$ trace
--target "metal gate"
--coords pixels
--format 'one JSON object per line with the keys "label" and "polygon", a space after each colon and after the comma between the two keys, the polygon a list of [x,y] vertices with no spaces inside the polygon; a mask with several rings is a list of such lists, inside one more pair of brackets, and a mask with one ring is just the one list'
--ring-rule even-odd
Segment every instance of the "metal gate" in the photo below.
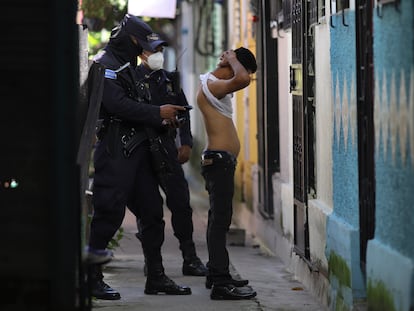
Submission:
{"label": "metal gate", "polygon": [[279,150],[278,94],[277,39],[271,36],[270,20],[275,17],[276,7],[274,2],[267,0],[263,0],[259,2],[259,10],[264,18],[262,23],[258,23],[258,37],[263,39],[258,41],[257,51],[259,58],[263,65],[261,70],[259,68],[257,85],[258,95],[258,147],[259,175],[259,193],[258,202],[259,210],[264,217],[268,218],[272,218],[274,214],[272,175],[280,169]]}
{"label": "metal gate", "polygon": [[360,251],[361,269],[365,274],[366,250],[368,240],[374,238],[375,220],[375,176],[374,155],[375,139],[373,115],[374,111],[373,84],[374,79],[373,68],[373,21],[372,17],[373,7],[373,0],[357,0],[356,5],[357,10],[356,15],[356,39],[357,61],[357,83],[358,147],[359,185],[359,205],[360,227]]}
{"label": "metal gate", "polygon": [[290,70],[290,90],[292,94],[293,112],[293,153],[294,209],[294,234],[295,252],[305,259],[310,259],[309,244],[308,219],[307,201],[309,196],[315,195],[316,185],[314,159],[315,133],[315,111],[314,90],[314,44],[313,27],[316,23],[317,19],[317,0],[306,1],[300,0],[292,0],[292,64]]}

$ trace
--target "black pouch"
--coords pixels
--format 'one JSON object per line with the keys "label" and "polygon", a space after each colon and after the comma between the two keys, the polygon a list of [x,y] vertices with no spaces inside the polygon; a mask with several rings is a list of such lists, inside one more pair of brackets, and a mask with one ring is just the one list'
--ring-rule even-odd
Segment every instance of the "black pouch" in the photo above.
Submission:
{"label": "black pouch", "polygon": [[147,140],[147,136],[144,131],[143,133],[142,131],[138,132],[132,131],[133,135],[129,135],[127,139],[125,134],[121,139],[121,142],[124,144],[123,149],[123,153],[126,158],[130,157],[130,156],[138,146],[146,140]]}

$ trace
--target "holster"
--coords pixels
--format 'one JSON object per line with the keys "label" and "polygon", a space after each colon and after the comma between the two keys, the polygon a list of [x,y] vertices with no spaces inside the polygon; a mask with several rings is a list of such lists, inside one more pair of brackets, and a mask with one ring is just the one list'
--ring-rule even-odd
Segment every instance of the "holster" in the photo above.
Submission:
{"label": "holster", "polygon": [[137,131],[131,131],[129,135],[127,134],[126,134],[121,137],[121,141],[123,144],[123,152],[124,156],[128,158],[140,144],[147,140],[147,136],[145,132],[143,131],[135,132]]}
{"label": "holster", "polygon": [[105,120],[104,125],[100,131],[99,139],[105,138],[106,142],[106,151],[111,157],[115,157],[116,155],[120,155],[121,150],[123,155],[127,158],[131,156],[131,155],[141,143],[148,139],[146,132],[142,128],[138,128],[134,127],[126,122],[113,118],[109,118],[111,119]]}
{"label": "holster", "polygon": [[150,128],[146,128],[146,132],[149,139],[151,156],[151,160],[153,168],[156,173],[160,185],[164,191],[167,191],[166,183],[167,179],[172,173],[172,169],[169,162],[168,156],[168,152],[163,145],[160,137],[154,130]]}

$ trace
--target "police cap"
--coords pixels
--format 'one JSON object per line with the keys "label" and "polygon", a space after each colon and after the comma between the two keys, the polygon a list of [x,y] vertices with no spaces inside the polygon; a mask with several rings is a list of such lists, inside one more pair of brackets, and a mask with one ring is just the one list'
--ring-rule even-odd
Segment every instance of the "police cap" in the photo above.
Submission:
{"label": "police cap", "polygon": [[158,46],[163,45],[165,46],[168,45],[167,42],[161,39],[158,34],[154,33],[149,25],[136,16],[130,14],[126,14],[121,24],[121,28],[125,29],[125,32],[135,37],[143,49],[151,52],[155,51]]}

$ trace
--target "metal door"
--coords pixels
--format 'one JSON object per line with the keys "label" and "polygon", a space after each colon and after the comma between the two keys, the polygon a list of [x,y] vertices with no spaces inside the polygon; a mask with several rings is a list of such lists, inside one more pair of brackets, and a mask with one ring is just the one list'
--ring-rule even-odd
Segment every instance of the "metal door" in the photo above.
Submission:
{"label": "metal door", "polygon": [[368,240],[374,238],[375,220],[375,178],[374,153],[375,139],[373,115],[374,100],[373,96],[374,92],[373,47],[373,21],[372,17],[373,5],[373,0],[357,0],[356,5],[357,10],[356,15],[356,39],[357,61],[357,84],[358,146],[359,186],[359,205],[360,227],[360,257],[362,270],[365,274],[366,250]]}
{"label": "metal door", "polygon": [[315,137],[314,133],[315,129],[314,78],[314,44],[313,27],[316,23],[317,19],[317,0],[306,1],[300,0],[292,0],[292,64],[290,70],[290,90],[292,94],[293,112],[293,153],[294,209],[294,234],[295,252],[305,259],[310,259],[309,244],[308,219],[307,201],[309,196],[315,195],[316,184],[314,160],[314,155]]}
{"label": "metal door", "polygon": [[274,212],[273,203],[273,194],[272,177],[275,172],[279,171],[279,134],[278,130],[279,126],[278,117],[278,82],[277,75],[278,71],[277,62],[278,57],[277,52],[277,39],[272,37],[271,33],[270,22],[276,13],[276,8],[275,3],[268,0],[262,0],[259,4],[259,8],[263,19],[258,30],[258,34],[261,44],[258,44],[257,51],[263,66],[258,72],[258,129],[259,183],[259,196],[258,200],[259,210],[264,217],[269,218],[273,217]]}

